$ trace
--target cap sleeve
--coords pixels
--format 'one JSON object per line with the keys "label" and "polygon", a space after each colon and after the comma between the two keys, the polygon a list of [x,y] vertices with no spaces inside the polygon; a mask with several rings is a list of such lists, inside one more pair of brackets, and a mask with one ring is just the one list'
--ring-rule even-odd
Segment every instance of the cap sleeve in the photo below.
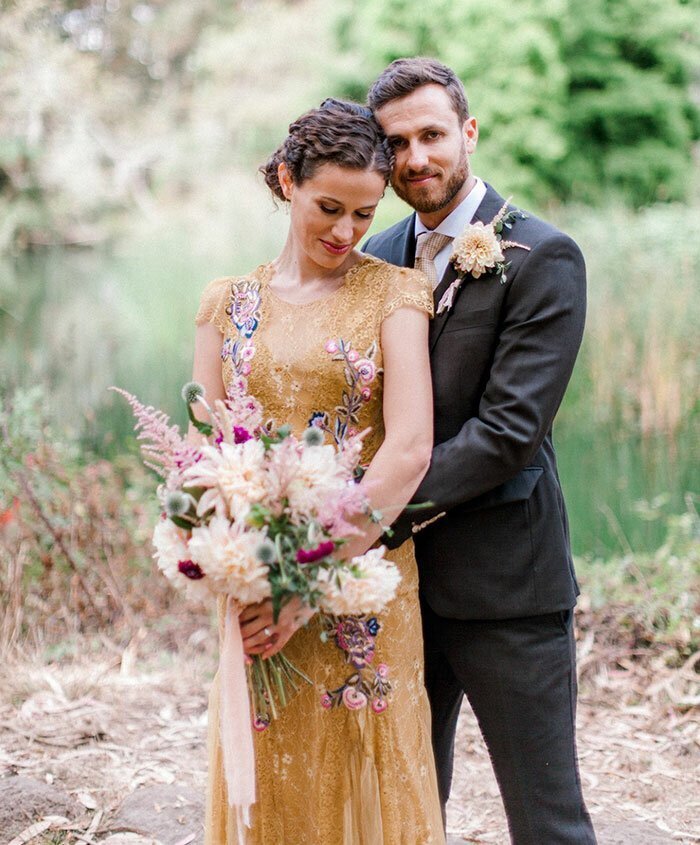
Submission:
{"label": "cap sleeve", "polygon": [[420,271],[411,268],[391,267],[392,272],[388,275],[381,319],[385,319],[398,309],[402,307],[412,307],[427,313],[432,317],[434,312],[432,285],[426,275]]}
{"label": "cap sleeve", "polygon": [[226,329],[226,308],[228,304],[232,280],[227,277],[213,280],[206,286],[202,294],[195,320],[197,327],[206,323],[212,323],[224,334]]}

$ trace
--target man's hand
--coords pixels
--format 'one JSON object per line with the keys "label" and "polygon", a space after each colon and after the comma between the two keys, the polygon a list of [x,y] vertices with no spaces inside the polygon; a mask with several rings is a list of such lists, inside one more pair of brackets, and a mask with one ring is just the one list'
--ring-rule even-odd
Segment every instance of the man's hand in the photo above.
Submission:
{"label": "man's hand", "polygon": [[272,601],[268,599],[260,603],[246,607],[240,615],[239,619],[243,641],[243,647],[246,654],[251,655],[260,654],[265,660],[280,651],[296,631],[305,624],[316,612],[304,604],[298,597],[294,597],[281,609],[277,623],[273,623]]}

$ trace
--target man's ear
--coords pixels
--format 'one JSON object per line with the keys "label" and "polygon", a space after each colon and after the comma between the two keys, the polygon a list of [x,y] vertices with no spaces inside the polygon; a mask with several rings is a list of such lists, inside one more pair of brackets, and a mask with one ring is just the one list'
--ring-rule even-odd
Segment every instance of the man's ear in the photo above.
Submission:
{"label": "man's ear", "polygon": [[470,116],[465,121],[463,125],[463,132],[465,139],[467,153],[472,154],[476,148],[478,140],[478,123],[476,117]]}
{"label": "man's ear", "polygon": [[292,196],[294,184],[291,175],[287,166],[284,162],[280,162],[277,173],[280,186],[283,194],[288,201],[290,201]]}

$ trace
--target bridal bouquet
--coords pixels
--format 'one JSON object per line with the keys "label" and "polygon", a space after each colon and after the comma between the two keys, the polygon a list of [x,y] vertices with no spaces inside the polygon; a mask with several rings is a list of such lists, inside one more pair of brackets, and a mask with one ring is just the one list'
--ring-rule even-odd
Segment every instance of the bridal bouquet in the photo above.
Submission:
{"label": "bridal bouquet", "polygon": [[[204,437],[199,444],[186,440],[163,412],[143,405],[136,397],[115,387],[131,404],[145,463],[165,479],[157,490],[162,512],[153,534],[154,556],[161,571],[175,585],[196,599],[223,593],[234,605],[227,622],[245,606],[271,597],[275,621],[283,605],[295,596],[324,614],[324,639],[330,631],[341,643],[346,625],[340,617],[354,616],[376,635],[377,621],[366,617],[379,613],[394,596],[401,575],[393,564],[385,559],[383,546],[347,561],[336,555],[351,534],[358,533],[351,517],[372,511],[362,489],[356,482],[364,432],[349,435],[328,445],[321,429],[312,425],[297,439],[288,427],[263,423],[261,405],[247,392],[244,381],[223,400],[208,404],[202,386],[192,381],[182,389],[190,421]],[[247,682],[253,706],[253,727],[263,731],[299,682],[311,682],[281,652],[264,661],[259,656],[247,661]],[[353,709],[370,699],[375,713],[384,710],[389,686],[382,671],[370,683],[358,672],[352,685],[323,696],[323,707],[339,702]],[[197,404],[206,414],[207,422],[196,418],[193,409]],[[232,636],[241,634],[236,621]]]}

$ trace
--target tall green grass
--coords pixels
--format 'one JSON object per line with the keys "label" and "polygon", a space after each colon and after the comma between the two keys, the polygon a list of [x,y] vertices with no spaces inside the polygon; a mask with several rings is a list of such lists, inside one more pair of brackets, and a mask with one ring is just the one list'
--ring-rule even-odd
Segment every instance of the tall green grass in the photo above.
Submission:
{"label": "tall green grass", "polygon": [[637,213],[621,208],[598,210],[574,208],[560,210],[560,222],[579,242],[587,259],[589,279],[589,303],[586,335],[566,409],[567,418],[592,425],[612,424],[646,436],[661,434],[671,437],[688,425],[697,423],[700,398],[700,204],[690,208],[677,205],[654,206]]}

